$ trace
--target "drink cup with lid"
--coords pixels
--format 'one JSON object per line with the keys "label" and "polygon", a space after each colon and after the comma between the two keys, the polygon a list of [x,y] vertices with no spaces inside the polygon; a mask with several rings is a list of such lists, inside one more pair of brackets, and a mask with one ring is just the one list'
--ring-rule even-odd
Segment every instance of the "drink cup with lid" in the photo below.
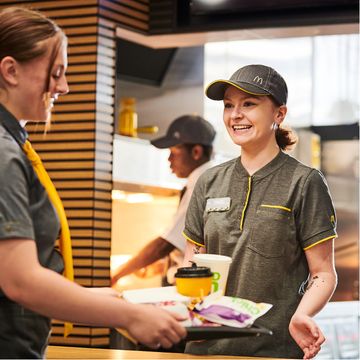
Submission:
{"label": "drink cup with lid", "polygon": [[213,273],[212,284],[212,288],[211,292],[215,292],[221,290],[222,290],[225,295],[226,286],[229,270],[230,265],[232,261],[231,257],[221,255],[213,254],[195,254],[193,259],[197,266],[209,267]]}

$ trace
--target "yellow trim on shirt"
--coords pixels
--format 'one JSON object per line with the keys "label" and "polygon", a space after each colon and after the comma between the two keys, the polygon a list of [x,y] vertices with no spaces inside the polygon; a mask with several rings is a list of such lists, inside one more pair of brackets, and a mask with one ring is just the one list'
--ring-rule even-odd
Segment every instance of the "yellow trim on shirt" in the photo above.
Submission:
{"label": "yellow trim on shirt", "polygon": [[187,239],[185,240],[189,241],[194,244],[198,246],[203,247],[206,245],[202,244],[196,242],[190,238],[183,232],[182,231],[182,235]]}
{"label": "yellow trim on shirt", "polygon": [[271,205],[264,204],[260,205],[261,207],[272,208],[276,208],[284,210],[289,212],[293,211],[291,209],[283,206],[277,205]]}
{"label": "yellow trim on shirt", "polygon": [[313,244],[308,246],[308,247],[302,249],[305,251],[319,244],[328,240],[336,238],[336,235],[331,235],[333,236],[330,236],[321,240],[320,240],[317,242]]}
{"label": "yellow trim on shirt", "polygon": [[251,190],[251,177],[249,177],[248,180],[248,191],[247,193],[245,202],[244,207],[242,211],[242,214],[240,224],[240,230],[244,229],[243,228],[243,225],[245,213],[247,207],[250,194]]}

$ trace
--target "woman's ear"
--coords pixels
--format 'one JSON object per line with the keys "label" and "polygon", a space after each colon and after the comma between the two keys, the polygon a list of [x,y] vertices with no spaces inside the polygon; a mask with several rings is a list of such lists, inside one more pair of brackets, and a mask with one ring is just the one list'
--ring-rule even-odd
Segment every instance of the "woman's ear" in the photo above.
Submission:
{"label": "woman's ear", "polygon": [[280,125],[284,120],[286,116],[287,112],[287,106],[285,105],[280,105],[282,106],[278,107],[277,112],[275,118],[275,123],[278,125]]}
{"label": "woman's ear", "polygon": [[6,84],[15,86],[19,83],[18,74],[18,64],[16,60],[12,57],[10,56],[5,56],[0,62],[0,74],[2,78],[5,83]]}

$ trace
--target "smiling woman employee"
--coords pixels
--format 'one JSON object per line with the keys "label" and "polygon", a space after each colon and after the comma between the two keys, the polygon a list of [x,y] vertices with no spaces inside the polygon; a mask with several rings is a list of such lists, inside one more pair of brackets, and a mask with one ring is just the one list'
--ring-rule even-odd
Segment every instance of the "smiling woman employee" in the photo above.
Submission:
{"label": "smiling woman employee", "polygon": [[[50,328],[50,318],[92,325],[125,328],[138,341],[152,348],[170,347],[185,336],[186,330],[176,321],[179,317],[154,307],[129,304],[117,298],[111,289],[86,289],[60,275],[63,269],[63,260],[53,247],[59,232],[59,216],[62,223],[62,235],[66,228],[61,201],[53,201],[55,191],[34,168],[24,152],[29,153],[38,171],[39,160],[27,141],[27,134],[23,127],[27,121],[48,121],[53,102],[58,96],[68,93],[68,86],[65,75],[67,64],[66,37],[56,24],[39,13],[21,8],[9,8],[0,12],[0,358],[44,358]],[[71,269],[67,268],[67,275],[71,275]]]}
{"label": "smiling woman employee", "polygon": [[[226,295],[245,298],[257,302],[266,302],[275,305],[268,313],[259,319],[258,323],[272,330],[274,335],[253,338],[229,339],[190,343],[185,351],[196,354],[212,354],[308,358],[315,356],[324,340],[322,333],[312,318],[327,303],[336,286],[336,275],[334,267],[333,240],[336,236],[335,227],[335,213],[324,177],[319,171],[308,167],[282,152],[294,143],[290,132],[281,126],[286,114],[287,88],[285,81],[274,69],[261,65],[248,65],[236,71],[229,80],[219,80],[210,84],[206,91],[208,98],[224,101],[223,121],[233,142],[241,147],[241,157],[208,170],[198,181],[188,208],[184,232],[188,241],[185,256],[185,265],[197,251],[231,256],[233,260],[229,272]],[[221,211],[208,204],[218,202],[223,205]],[[309,275],[309,281],[304,295],[302,291]]]}

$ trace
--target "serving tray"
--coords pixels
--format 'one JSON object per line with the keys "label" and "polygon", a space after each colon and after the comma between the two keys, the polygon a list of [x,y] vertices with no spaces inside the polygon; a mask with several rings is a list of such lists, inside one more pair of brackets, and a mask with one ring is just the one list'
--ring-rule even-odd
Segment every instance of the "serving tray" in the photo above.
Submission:
{"label": "serving tray", "polygon": [[244,328],[239,328],[227,326],[210,326],[188,327],[186,328],[187,332],[187,336],[185,341],[204,340],[208,340],[224,338],[228,338],[249,336],[272,335],[272,331],[263,327],[254,324],[250,327]]}

